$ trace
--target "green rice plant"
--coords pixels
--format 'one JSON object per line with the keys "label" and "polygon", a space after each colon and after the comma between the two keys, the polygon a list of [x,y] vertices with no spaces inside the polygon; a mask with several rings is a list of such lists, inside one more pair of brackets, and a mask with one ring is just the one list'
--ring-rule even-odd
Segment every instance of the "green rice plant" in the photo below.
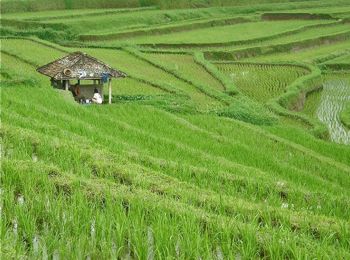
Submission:
{"label": "green rice plant", "polygon": [[[163,9],[186,8],[211,7],[222,6],[235,6],[233,7],[229,7],[238,13],[247,13],[270,10],[283,10],[290,11],[294,9],[309,8],[305,10],[310,11],[310,8],[316,8],[316,10],[323,8],[333,8],[335,7],[326,1],[319,1],[311,3],[306,1],[302,2],[295,2],[268,0],[260,0],[259,2],[243,1],[239,0],[234,2],[225,0],[226,1],[210,1],[204,2],[199,0],[189,2],[183,1],[179,1],[175,3],[168,0],[142,0],[140,1],[133,1],[129,2],[123,1],[101,1],[97,2],[87,1],[78,1],[74,2],[74,8],[118,8],[127,6],[128,7],[135,7],[152,5],[156,5]],[[2,6],[2,12],[7,14],[8,13],[29,11],[52,10],[68,8],[65,4],[65,0],[60,0],[53,3],[47,0],[23,1],[22,2],[5,0]],[[347,2],[343,0],[337,0],[335,3],[339,6],[346,6]]]}
{"label": "green rice plant", "polygon": [[91,54],[124,71],[135,78],[153,82],[164,87],[165,88],[178,94],[188,96],[197,105],[200,110],[210,110],[212,106],[213,108],[221,106],[220,102],[206,95],[199,91],[189,83],[182,80],[156,66],[149,63],[132,54],[128,51],[105,50],[93,49],[85,49],[87,53]]}
{"label": "green rice plant", "polygon": [[316,112],[320,102],[322,91],[322,89],[318,89],[307,94],[306,97],[306,98],[302,111],[304,113],[311,117],[315,117],[316,116]]}
{"label": "green rice plant", "polygon": [[[331,35],[331,30],[324,33],[328,44],[289,54],[290,49],[299,46],[305,47],[317,40],[314,33],[289,35],[296,43],[282,37],[271,45],[245,45],[241,51],[234,48],[191,51],[126,48],[103,49],[105,42],[88,49],[68,39],[69,48],[37,39],[3,38],[1,54],[1,129],[1,220],[0,229],[2,258],[105,259],[205,259],[264,258],[268,259],[313,258],[348,259],[350,250],[349,238],[350,154],[349,145],[318,138],[315,132],[323,135],[322,126],[315,116],[319,115],[331,130],[338,130],[341,121],[346,126],[348,110],[348,75],[339,73],[330,74],[331,68],[301,62],[320,64],[346,59],[347,41]],[[290,12],[318,13],[336,15],[342,8],[322,0],[315,2],[275,3],[248,6],[238,1],[242,6],[188,10],[130,10],[126,9],[71,11],[64,14],[57,11],[6,15],[11,19],[45,22],[70,24],[81,28],[86,19],[96,33],[139,29],[151,25],[156,28],[210,20],[216,16],[220,19],[286,9]],[[35,71],[36,67],[77,50],[81,50],[127,73],[127,78],[113,81],[113,105],[80,105],[73,101],[69,92],[52,89],[48,79]],[[234,63],[226,61],[211,63],[204,58],[217,57],[215,51],[240,59],[250,55],[251,63]],[[232,81],[229,74],[247,71],[259,77],[254,81],[235,76]],[[337,0],[346,13],[349,5],[344,1]],[[295,24],[300,21],[280,21],[284,24]],[[87,1],[85,6],[101,4]],[[259,31],[250,35],[259,38]],[[267,63],[258,62],[271,57]]]}
{"label": "green rice plant", "polygon": [[327,36],[328,37],[342,33],[348,32],[348,24],[341,22],[335,22],[337,23],[323,24],[317,27],[312,26],[298,32],[294,32],[287,35],[281,35],[272,39],[268,39],[264,40],[262,39],[258,42],[244,43],[226,47],[216,48],[216,50],[230,51],[237,50],[247,47],[254,48],[252,47],[265,46],[278,45],[292,43],[301,42]]}
{"label": "green rice plant", "polygon": [[[132,55],[142,60],[147,63],[152,65],[172,75],[179,80],[184,82],[198,93],[202,94],[202,95],[211,100],[212,107],[220,107],[225,103],[229,102],[229,97],[216,89],[211,87],[206,84],[205,86],[200,82],[193,80],[193,78],[188,76],[190,74],[184,74],[184,70],[178,70],[178,65],[175,64],[175,69],[170,64],[149,58],[148,59],[147,55],[133,49],[129,48],[125,50]],[[214,78],[206,71],[200,67],[198,71],[198,65],[197,68],[197,72],[199,71],[203,76],[203,74],[213,82],[217,85],[221,85],[219,81]],[[190,57],[190,59],[193,63],[193,57]],[[187,69],[190,67],[185,63]]]}
{"label": "green rice plant", "polygon": [[115,39],[115,40],[119,40],[123,38],[131,38],[137,36],[146,36],[164,34],[185,31],[201,28],[205,28],[209,26],[216,26],[233,24],[247,22],[252,21],[245,17],[237,17],[229,17],[210,19],[199,19],[181,22],[174,23],[162,25],[156,25],[150,26],[146,28],[142,27],[133,29],[133,28],[128,29],[126,28],[120,32],[103,33],[89,34],[82,34],[78,36],[81,41],[87,41],[92,42],[98,41],[98,42]]}
{"label": "green rice plant", "polygon": [[138,95],[154,95],[163,94],[167,92],[163,90],[142,82],[136,80],[132,78],[125,78],[127,79],[120,80],[113,84],[113,89],[112,91],[114,95],[133,95],[131,96]]}
{"label": "green rice plant", "polygon": [[233,95],[238,93],[235,85],[224,75],[212,64],[205,59],[203,53],[201,52],[195,52],[194,55],[194,61],[203,67],[210,74],[220,82],[224,86],[225,90],[225,92],[229,94],[229,95]]}
{"label": "green rice plant", "polygon": [[181,44],[203,44],[232,42],[236,42],[261,38],[287,32],[288,31],[298,29],[304,26],[322,23],[325,21],[289,21],[287,22],[283,21],[271,22],[257,21],[259,22],[254,22],[238,24],[235,25],[221,26],[216,27],[216,31],[209,28],[191,30],[182,32],[178,32],[156,36],[149,37],[143,36],[138,36],[128,39],[120,40],[128,44],[177,44],[181,49]]}
{"label": "green rice plant", "polygon": [[47,46],[42,45],[29,40],[15,39],[6,39],[2,41],[2,51],[6,52],[10,54],[15,55],[24,59],[38,66],[47,63],[51,62],[51,61],[62,57],[68,53],[66,52],[60,51]]}
{"label": "green rice plant", "polygon": [[[122,51],[83,49],[88,53],[124,71],[139,83],[135,83],[135,81],[127,81],[123,84],[131,83],[140,85],[145,84],[150,84],[151,87],[147,87],[144,93],[147,94],[147,89],[154,88],[167,91],[167,92],[178,93],[181,95],[190,95],[191,98],[199,108],[207,110],[210,109],[210,103],[212,103],[214,108],[220,103],[212,100],[196,90],[192,91],[193,87],[158,69]],[[33,65],[40,66],[52,60],[48,59],[57,59],[67,54],[68,50],[73,50],[71,49],[56,50],[55,46],[43,45],[28,40],[14,39],[5,39],[3,45],[3,51],[14,55],[19,58],[22,58]],[[113,90],[118,88],[119,81],[113,81]],[[128,88],[133,88],[133,86],[129,84]],[[23,42],[28,44],[23,46]],[[32,52],[28,51],[30,47]],[[41,57],[45,57],[45,59],[41,59]],[[147,67],[147,70],[143,69]]]}
{"label": "green rice plant", "polygon": [[224,90],[224,87],[220,81],[219,81],[211,74],[202,67],[195,63],[194,57],[192,55],[176,54],[171,54],[149,53],[145,53],[144,56],[154,62],[159,62],[165,67],[172,67],[172,71],[181,71],[186,78],[197,78],[198,82],[203,85],[207,85],[207,87],[222,91]]}
{"label": "green rice plant", "polygon": [[313,28],[307,29],[301,32],[292,34],[287,36],[280,37],[272,40],[266,41],[262,44],[267,45],[278,44],[283,43],[287,43],[296,41],[300,41],[310,39],[317,37],[335,34],[348,31],[348,24],[343,24],[339,23],[341,24],[335,24],[337,25],[332,24],[325,26],[321,26],[317,28]]}
{"label": "green rice plant", "polygon": [[298,78],[306,74],[307,72],[304,68],[289,66],[278,65],[238,63],[218,63],[216,65],[220,71],[228,76],[231,80],[243,94],[259,102],[266,102],[271,99],[279,96],[286,91],[286,87]]}
{"label": "green rice plant", "polygon": [[262,106],[255,104],[249,98],[240,97],[236,99],[227,107],[216,111],[216,115],[232,118],[253,124],[258,125],[271,125],[277,122],[277,119],[275,115]]}
{"label": "green rice plant", "polygon": [[[165,26],[181,26],[187,23],[187,27],[192,22],[205,21],[209,18],[213,19],[226,18],[235,10],[229,9],[216,8],[216,9],[205,10],[201,9],[194,9],[190,10],[186,9],[180,10],[159,10],[153,9],[139,10],[139,12],[118,12],[118,9],[114,12],[105,12],[104,15],[95,15],[93,20],[87,20],[85,16],[79,15],[67,17],[59,17],[56,19],[48,19],[47,21],[48,25],[58,23],[63,24],[71,28],[75,31],[82,35],[93,35],[114,34],[120,32],[146,30],[150,28],[155,28]],[[44,19],[40,21],[46,21]]]}
{"label": "green rice plant", "polygon": [[[303,56],[298,56],[313,49],[310,55],[314,59],[310,61],[316,61],[326,55],[327,57],[331,53],[336,51],[343,50],[346,45],[349,38],[349,31],[345,31],[339,33],[301,40],[297,40],[293,42],[277,44],[273,45],[244,47],[241,46],[231,51],[220,50],[209,50],[204,52],[206,58],[213,60],[245,60],[253,62],[259,61],[272,62],[288,61],[289,60],[284,58],[289,52],[290,59],[290,60],[303,61]],[[319,50],[325,51],[323,54],[314,52]],[[290,53],[294,53],[295,51],[298,55],[291,56]],[[330,52],[329,49],[326,51],[328,47],[333,50]],[[277,59],[274,59],[275,55]],[[266,57],[270,57],[267,60]],[[330,48],[330,43],[332,43]]]}
{"label": "green rice plant", "polygon": [[[35,121],[32,120],[32,123],[30,123],[30,127],[33,129],[38,129],[35,131],[40,131],[44,130],[44,135],[46,132],[46,136],[49,133],[48,130],[50,131],[50,135],[45,138],[44,137],[44,136],[38,138],[37,140],[41,140],[39,146],[39,147],[43,147],[38,149],[37,149],[36,153],[40,161],[43,161],[50,160],[52,164],[52,162],[58,163],[61,167],[59,168],[64,167],[63,169],[70,169],[72,166],[71,162],[72,162],[73,157],[76,162],[80,160],[76,157],[77,153],[80,149],[76,150],[72,150],[73,146],[68,144],[70,142],[66,142],[68,146],[65,150],[64,146],[65,146],[62,142],[60,145],[60,142],[56,144],[53,141],[52,153],[47,150],[49,147],[45,144],[46,140],[50,142],[52,142],[52,134],[57,135],[57,133],[54,129],[50,130],[47,127],[45,131],[43,127],[42,130],[38,130],[40,129],[39,123],[36,128],[35,125]],[[64,233],[61,234],[67,237],[67,238],[71,237],[72,241],[75,241],[74,237],[79,235],[79,237],[86,237],[88,238],[91,234],[95,234],[91,230],[91,223],[94,223],[94,229],[96,233],[96,235],[104,231],[100,230],[101,225],[103,226],[99,219],[98,214],[96,216],[96,210],[98,210],[99,209],[94,207],[95,211],[94,209],[95,214],[93,215],[89,213],[87,214],[85,213],[87,217],[85,221],[80,218],[79,222],[80,221],[82,221],[88,223],[88,225],[82,231],[78,231],[78,233],[74,233],[69,236]],[[136,232],[135,235],[130,238],[130,241],[132,241],[132,245],[130,247],[130,254],[142,255],[146,253],[147,249],[143,246],[143,243],[136,242],[139,241],[145,241],[147,240],[143,239],[141,233]],[[133,110],[127,109],[126,110],[118,112],[119,116],[117,116],[118,120],[119,121],[124,119],[121,118],[126,118],[133,119],[133,120],[137,125],[137,122],[141,123],[140,118],[136,119],[142,114],[140,114],[140,110],[134,112],[134,114],[139,116],[134,117],[134,115],[124,112],[131,111]],[[80,243],[77,243],[78,246],[74,248],[79,252],[88,252],[89,255],[98,254],[101,252],[97,249],[97,246],[95,250],[95,244],[90,244],[90,251],[87,247]],[[168,244],[166,239],[161,239],[162,242],[161,245],[156,244],[157,247],[162,245],[162,248],[168,248],[164,251],[158,251],[160,250],[155,251],[160,253],[158,254],[163,254],[160,252],[164,252],[164,255],[169,255],[169,252],[173,252],[175,254],[176,252],[175,247],[177,242],[173,241],[173,247],[172,247],[174,251],[169,251],[171,247],[171,242],[169,245],[170,247],[167,246]],[[79,164],[73,163],[76,165],[75,168],[75,174],[79,176],[81,173],[83,177],[84,176],[91,178],[90,177],[90,173],[88,169],[84,170],[84,169],[79,167]],[[80,122],[75,119],[75,121],[72,117],[73,121],[69,121],[70,123],[66,125],[66,129],[70,129],[70,131],[75,131],[79,129],[77,123],[82,123],[82,121]],[[72,253],[72,249],[70,249],[63,244],[62,245],[58,245],[59,251],[60,254],[67,255],[71,255]],[[42,122],[41,119],[40,114],[45,112],[45,110],[39,106],[34,104],[31,105],[36,107],[35,118],[39,119],[40,121],[37,123]],[[57,121],[57,116],[61,117],[58,112],[58,114],[51,116],[50,115],[45,113],[45,116],[42,117],[42,119],[46,118],[46,122],[54,122],[55,119],[57,123],[61,120]],[[34,140],[28,143],[27,147],[28,155],[26,156],[31,156],[32,152],[32,142],[36,139],[34,134],[32,133],[28,133],[28,137],[34,138]],[[251,250],[242,249],[244,248],[238,250],[244,255],[248,255],[255,254],[256,250],[258,250],[253,247],[249,249]],[[67,179],[69,175],[64,174],[65,177],[63,178],[64,182],[57,186],[60,187],[66,187],[66,188],[60,188],[58,189],[62,192],[65,190],[70,190],[73,188],[68,188],[72,185],[66,186],[62,186],[62,184],[67,183]],[[147,129],[148,128],[152,125],[154,125],[154,123],[148,120],[142,120],[143,127]],[[131,202],[132,212],[136,213],[137,211],[137,201],[133,200],[133,202]],[[84,113],[86,117],[84,120],[88,120],[93,115],[91,110],[90,108],[90,112],[86,111],[86,113]],[[125,246],[126,247],[126,251],[125,252],[122,248],[120,252],[122,255],[123,253],[128,254],[129,251],[129,247],[127,242]],[[194,232],[194,227],[197,227],[201,225],[197,224],[195,223],[197,222],[192,222],[192,228],[188,231],[190,232]],[[223,254],[228,255],[229,255],[229,248],[225,248],[224,245],[221,250],[223,250]],[[129,215],[128,219],[136,219],[134,220],[140,219],[138,215],[137,214],[135,215]],[[31,195],[26,192],[22,192],[24,193],[24,197],[27,201],[27,198],[31,198],[35,197]],[[84,133],[85,131],[85,134],[89,135],[89,133],[87,132],[88,128],[80,128],[82,132],[81,131],[80,135]],[[183,251],[182,250],[186,250],[186,246],[185,242],[182,242],[180,248],[182,253]],[[38,92],[37,96],[40,100],[45,102],[45,97],[42,96],[42,92],[40,95]],[[13,113],[12,118],[14,120],[13,123],[17,125],[17,124],[21,122],[16,120],[18,120]],[[207,245],[208,241],[198,240],[199,245]],[[84,209],[84,203],[74,204],[73,202],[74,205],[78,205],[79,209]],[[189,237],[187,232],[183,232],[181,236],[187,239]],[[29,121],[23,121],[23,123],[22,127],[29,126]],[[171,233],[166,234],[165,232],[162,236],[165,238],[167,238],[171,237]],[[99,187],[101,188],[95,189],[100,186],[94,186],[94,187],[88,194],[90,193],[91,195],[91,191],[96,190],[94,191],[101,189],[102,186]],[[59,110],[63,108],[65,104],[60,104],[56,103],[53,107],[58,105],[60,107]],[[155,241],[160,238],[157,231],[156,231],[154,237],[155,237]],[[164,221],[159,221],[158,223],[160,224],[159,228],[161,229],[166,224],[161,224],[159,223],[164,223]],[[156,113],[158,114],[153,116],[155,120],[159,119],[159,112]],[[98,238],[98,240],[96,240],[97,244],[101,244],[102,243],[101,238]],[[49,249],[50,254],[55,251],[54,247]],[[83,156],[82,159],[86,164],[87,157],[86,156]],[[107,202],[105,198],[105,202],[101,205],[109,205],[108,200],[107,198]],[[242,234],[245,239],[247,239],[247,234],[246,232],[242,233]],[[77,212],[72,216],[78,216],[83,213]],[[253,244],[255,240],[254,236],[251,236],[251,241]],[[205,251],[202,251],[198,253],[201,255],[206,255]],[[98,176],[102,176],[98,173],[101,171],[97,168],[98,169],[93,171],[97,172]],[[110,250],[104,250],[105,254],[109,255]],[[164,124],[170,126],[169,129],[170,130],[171,126],[168,122],[165,121]],[[110,236],[102,235],[103,233],[97,237],[109,237]],[[34,250],[31,252],[35,253],[34,247],[30,245],[31,250]],[[67,106],[67,111],[71,110],[72,108],[71,106]],[[89,182],[90,184],[86,183],[85,185],[91,185],[91,183],[95,183],[96,185],[96,180],[93,182]],[[190,254],[196,254],[193,250],[189,250]],[[119,191],[118,194],[125,194],[126,190],[123,192]],[[77,111],[81,109],[74,108],[72,112],[75,113],[74,110]],[[72,155],[71,159],[69,159],[70,155],[69,154],[69,149],[71,151],[71,155]],[[108,158],[108,157],[101,154],[101,158]],[[157,215],[159,220],[159,214],[154,214],[157,212],[153,211],[152,210],[153,214]],[[96,118],[97,117],[101,119],[101,115],[96,114]],[[107,116],[102,119],[105,120],[111,116],[111,115]],[[15,131],[9,131],[12,132],[12,135],[16,136]],[[63,132],[60,138],[64,138],[65,134]],[[59,150],[57,150],[57,148],[53,148],[58,145],[60,146]],[[111,129],[115,128],[115,124],[111,125]],[[226,244],[222,241],[226,241],[227,240],[222,240],[218,243],[221,243]],[[92,158],[96,158],[97,154],[90,157]],[[143,229],[142,227],[141,230],[147,230],[145,225]],[[15,145],[15,147],[24,147],[20,145],[19,145]],[[124,177],[124,183],[128,183],[126,181],[126,177]],[[117,243],[119,246],[124,244],[119,242]],[[17,108],[23,107],[20,103]],[[62,115],[63,115],[67,112],[66,111],[62,111]],[[85,184],[85,180],[80,178],[80,182],[84,181]],[[70,227],[66,227],[65,230],[70,230]],[[11,154],[13,160],[15,155],[15,154]],[[22,223],[21,221],[19,227],[23,227]],[[83,197],[78,201],[84,201]],[[117,217],[118,221],[120,221],[121,217]],[[241,131],[237,131],[237,133],[244,133]],[[111,133],[105,132],[105,134],[109,135]],[[11,144],[12,140],[11,142],[7,144],[7,147]],[[54,156],[54,151],[56,150],[56,156]],[[191,138],[195,138],[195,135],[192,135]],[[104,211],[103,215],[106,216],[106,212]],[[114,144],[113,146],[109,146],[112,147],[117,148]],[[120,117],[124,114],[125,113],[125,117]],[[78,189],[77,194],[81,193]],[[74,124],[74,126],[69,126],[70,124]],[[16,153],[16,157],[20,155],[19,154]],[[41,174],[38,176],[46,176],[42,174]],[[144,182],[140,180],[140,183],[146,183]],[[148,221],[147,223],[149,223],[149,217],[147,217]],[[110,245],[113,243],[109,242],[107,243]],[[171,133],[171,131],[167,131],[165,132],[170,133]],[[96,142],[99,138],[96,139],[97,135],[95,138]],[[193,142],[197,142],[197,140],[193,140]],[[83,144],[81,141],[77,143]],[[138,172],[133,170],[132,170],[131,172]],[[182,224],[182,226],[186,226],[186,224]],[[152,228],[154,231],[158,229]],[[51,240],[56,241],[52,237]],[[22,120],[27,117],[22,117],[24,118],[19,120],[21,120]],[[61,119],[66,118],[65,120],[69,119],[65,117]],[[155,224],[150,224],[154,227]],[[10,96],[5,97],[9,99]],[[159,201],[157,204],[159,208]],[[92,205],[89,203],[87,203],[87,205]],[[187,208],[187,212],[189,210],[188,206]],[[135,226],[136,222],[132,224]],[[30,233],[28,234],[33,234],[33,231]],[[261,142],[262,141],[264,140],[260,138]],[[26,175],[22,175],[25,176],[29,176],[28,174]],[[25,186],[30,187],[28,184]],[[209,252],[210,251],[212,250],[208,248]],[[110,110],[111,113],[114,110]],[[145,122],[147,122],[147,125],[145,125]],[[116,130],[119,132],[120,134],[120,130]],[[24,137],[23,133],[21,137]],[[44,148],[44,147],[46,147],[46,152]],[[229,188],[230,191],[233,188]],[[183,192],[179,194],[184,194],[184,192]],[[43,199],[39,199],[40,202]],[[96,200],[96,203],[98,203],[98,200]],[[179,206],[175,207],[179,209]],[[66,208],[66,210],[70,211],[70,210]],[[105,221],[108,221],[106,217]],[[179,225],[182,222],[178,222]],[[213,225],[214,228],[217,225]],[[212,236],[208,236],[208,240],[210,237]],[[43,241],[47,241],[44,238]],[[160,191],[155,190],[159,193]],[[113,204],[116,205],[115,201]],[[169,225],[172,226],[177,226],[175,225]],[[124,241],[122,240],[116,240],[119,241]],[[23,111],[21,113],[25,112],[26,113],[27,112]],[[18,142],[21,144],[23,142]],[[144,194],[144,192],[142,196],[146,195]],[[116,154],[120,154],[118,153],[113,153]],[[164,166],[161,167],[164,169]],[[58,200],[59,203],[61,201],[59,200]],[[116,112],[118,111],[114,111],[114,113]],[[105,130],[108,130],[105,128],[104,126]],[[150,135],[148,135],[149,139]],[[7,138],[7,140],[11,140],[9,139]],[[101,141],[104,139],[100,139]],[[211,146],[212,150],[213,146]],[[319,187],[323,187],[325,186],[321,186]],[[145,202],[143,202],[144,206]],[[145,224],[141,224],[141,226],[143,225]],[[183,134],[183,131],[179,131],[182,132]],[[34,171],[38,172],[37,170]],[[102,185],[102,182],[101,184],[98,185]],[[55,201],[57,201],[57,198],[56,199]],[[118,253],[119,251],[116,250]],[[49,112],[49,110],[46,111]],[[25,116],[25,114],[22,115]],[[115,166],[112,167],[115,168]],[[25,171],[28,172],[28,170]],[[285,252],[285,250],[282,251]],[[82,113],[81,116],[83,115]],[[103,133],[102,131],[101,134]],[[197,134],[198,136],[198,131]],[[249,134],[247,137],[248,138]],[[114,138],[116,137],[115,135]],[[90,149],[93,150],[95,149]],[[131,166],[127,167],[128,168]],[[16,182],[19,183],[21,182]],[[59,181],[58,184],[60,183]],[[102,195],[97,195],[100,196]],[[203,247],[206,248],[208,247]]]}
{"label": "green rice plant", "polygon": [[243,59],[246,61],[272,62],[283,61],[291,61],[308,62],[312,62],[318,58],[340,50],[348,49],[349,45],[349,40],[343,40],[345,41],[334,42],[336,43],[325,45],[315,46],[312,48],[300,48],[300,50],[296,52],[290,53],[279,53],[268,55],[263,55],[258,57]]}
{"label": "green rice plant", "polygon": [[275,64],[275,65],[266,64],[232,63],[217,63],[216,65],[220,71],[230,77],[231,81],[236,85],[243,94],[259,102],[265,102],[280,95],[285,92],[289,84],[290,84],[298,78],[306,74],[308,72],[304,68],[293,66]]}
{"label": "green rice plant", "polygon": [[334,59],[331,59],[325,62],[326,66],[329,65],[335,64],[339,64],[340,66],[344,64],[345,65],[350,64],[350,55],[345,53],[341,53],[344,55],[339,55],[339,57],[335,57]]}
{"label": "green rice plant", "polygon": [[43,85],[47,80],[46,77],[37,74],[34,67],[31,65],[26,63],[20,62],[14,57],[3,52],[1,52],[1,64],[2,76],[5,72],[5,75],[7,75],[5,79],[7,81],[11,81],[15,83],[20,84],[19,81],[24,80],[29,80],[36,83],[37,86]]}
{"label": "green rice plant", "polygon": [[[235,157],[238,156],[238,157],[243,156],[241,159],[241,160],[245,161],[244,158],[244,153],[242,153],[242,149],[241,147],[240,152],[238,155],[237,153]],[[194,158],[192,154],[192,156],[190,155],[186,156],[189,158],[187,159],[185,159],[186,157],[183,160],[187,161],[188,159],[192,158],[194,159],[195,157]],[[80,129],[85,132],[87,131],[86,127],[84,131],[83,129],[84,129],[83,125],[78,128],[79,129]],[[49,115],[47,114],[48,112],[49,111],[45,112],[45,116],[42,118],[48,118]],[[122,119],[121,115],[119,115],[118,117],[119,119],[117,120],[121,121]],[[208,147],[212,147],[210,148],[213,149],[213,146],[212,144]],[[247,153],[248,151],[247,155],[252,153],[251,152],[251,151],[249,152],[248,150]],[[36,111],[40,111],[38,107],[36,110]],[[192,142],[197,142],[196,140],[192,140]],[[208,160],[208,162],[204,164],[206,164],[211,163]],[[136,137],[138,138],[134,140],[136,140],[140,138],[141,137]],[[154,142],[158,139],[154,139],[153,142]],[[148,133],[148,138],[150,138],[150,136]],[[132,138],[130,135],[129,134],[129,138]],[[184,149],[182,153],[186,152],[185,151]],[[57,118],[58,115],[54,116]],[[232,147],[230,148],[231,150],[232,152]],[[221,150],[216,150],[219,152]],[[69,168],[69,163],[67,165]],[[54,117],[51,119],[54,120]],[[115,128],[115,125],[112,127]],[[107,135],[106,129],[105,132]],[[131,116],[129,113],[129,117]],[[131,134],[130,130],[129,133],[130,134]],[[194,138],[192,137],[194,136],[190,137],[190,138]],[[206,145],[203,146],[203,147],[204,148]],[[203,162],[205,161],[201,162],[201,163],[205,163]],[[197,139],[200,138],[199,136]],[[44,95],[43,98],[45,98]],[[145,126],[146,125],[142,126],[145,127]],[[132,139],[130,139],[131,142]],[[214,150],[212,150],[213,153]],[[91,118],[91,113],[90,116]],[[150,126],[152,125],[151,123]],[[153,150],[156,151],[158,150]],[[163,151],[162,154],[164,151],[163,149]],[[120,112],[122,112],[121,110]],[[140,122],[142,122],[141,120]],[[112,134],[111,132],[110,134]],[[219,149],[219,145],[218,148]],[[266,158],[268,158],[267,156]],[[261,167],[260,165],[259,167]],[[156,120],[156,117],[155,118]],[[164,144],[163,145],[164,147]]]}

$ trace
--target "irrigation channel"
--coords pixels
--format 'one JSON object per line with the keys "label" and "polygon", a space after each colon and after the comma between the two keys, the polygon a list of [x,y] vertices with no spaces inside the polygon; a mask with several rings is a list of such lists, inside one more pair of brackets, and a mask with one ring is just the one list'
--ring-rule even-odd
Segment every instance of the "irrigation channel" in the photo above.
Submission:
{"label": "irrigation channel", "polygon": [[330,137],[333,142],[345,144],[350,144],[350,131],[342,123],[340,117],[341,112],[345,109],[347,102],[350,102],[350,85],[348,80],[342,79],[334,79],[324,82],[323,89],[320,104],[317,110],[317,115],[320,121],[327,125],[328,129],[329,129]]}

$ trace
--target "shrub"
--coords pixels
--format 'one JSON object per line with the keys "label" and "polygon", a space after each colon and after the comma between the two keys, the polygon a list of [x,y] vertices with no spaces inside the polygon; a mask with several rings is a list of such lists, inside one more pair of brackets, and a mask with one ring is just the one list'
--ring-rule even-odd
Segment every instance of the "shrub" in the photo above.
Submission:
{"label": "shrub", "polygon": [[277,122],[278,119],[264,107],[254,103],[247,98],[242,98],[238,99],[236,98],[234,102],[229,106],[223,109],[216,112],[217,115],[232,118],[256,125],[272,125]]}

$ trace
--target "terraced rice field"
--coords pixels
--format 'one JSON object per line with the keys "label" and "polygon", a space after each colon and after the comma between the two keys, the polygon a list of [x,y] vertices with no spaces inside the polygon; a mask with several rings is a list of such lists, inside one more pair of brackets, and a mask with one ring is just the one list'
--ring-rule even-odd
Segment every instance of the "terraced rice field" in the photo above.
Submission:
{"label": "terraced rice field", "polygon": [[[101,9],[67,10],[50,10],[37,12],[11,13],[2,9],[0,86],[1,124],[0,255],[1,259],[277,259],[350,259],[350,131],[349,127],[350,83],[347,67],[350,47],[347,17],[350,7],[346,0],[327,1],[281,2],[262,0],[254,3],[225,1],[220,3],[234,6],[199,8],[214,1],[176,1],[171,4],[183,7],[193,4],[198,8],[167,9],[169,1],[155,0],[156,6],[135,9],[127,7],[119,9],[105,8],[109,1],[101,2]],[[112,80],[112,105],[81,105],[75,102],[70,91],[52,89],[49,78],[37,73],[36,68],[75,51],[82,51],[126,73],[128,77]],[[98,39],[82,42],[80,35],[100,36],[122,32],[130,35],[105,41]],[[50,8],[48,1],[21,2],[21,7]],[[264,13],[285,13],[274,21],[265,21]],[[298,29],[311,24],[314,28]]]}
{"label": "terraced rice field", "polygon": [[219,70],[227,75],[242,93],[259,102],[265,102],[284,93],[286,89],[286,87],[298,78],[308,73],[306,69],[298,67],[278,65],[260,64],[247,64],[241,63],[239,64],[216,64]]}
{"label": "terraced rice field", "polygon": [[297,61],[312,62],[318,59],[329,55],[333,53],[337,53],[341,51],[345,51],[349,49],[350,40],[342,41],[332,44],[328,44],[305,48],[307,49],[301,48],[297,48],[287,53],[277,53],[268,55],[264,55],[256,58],[247,58],[243,61],[253,61],[266,62],[289,61]]}
{"label": "terraced rice field", "polygon": [[256,22],[237,24],[235,25],[219,26],[213,30],[210,28],[199,29],[182,32],[178,32],[156,36],[149,37],[145,36],[135,37],[123,41],[130,44],[143,44],[166,43],[178,44],[197,43],[215,43],[247,40],[269,36],[300,28],[306,26],[322,23],[328,23],[328,21],[319,21],[292,21],[288,23],[280,22]]}
{"label": "terraced rice field", "polygon": [[337,25],[321,26],[317,28],[313,28],[307,29],[301,32],[282,37],[264,42],[264,45],[267,45],[280,44],[298,41],[303,40],[313,39],[314,38],[326,36],[334,34],[338,34],[342,33],[349,32],[349,25],[347,24],[335,24]]}
{"label": "terraced rice field", "polygon": [[200,84],[206,85],[211,88],[221,91],[223,91],[224,87],[221,82],[216,79],[201,65],[196,63],[193,55],[173,54],[154,54],[150,53],[145,55],[145,57],[150,59],[151,61],[156,62],[169,69],[169,70],[176,71],[184,75],[187,79],[192,79],[195,77],[196,81]]}
{"label": "terraced rice field", "polygon": [[336,64],[350,64],[350,55],[343,55],[339,57],[338,57],[327,62],[325,63]]}

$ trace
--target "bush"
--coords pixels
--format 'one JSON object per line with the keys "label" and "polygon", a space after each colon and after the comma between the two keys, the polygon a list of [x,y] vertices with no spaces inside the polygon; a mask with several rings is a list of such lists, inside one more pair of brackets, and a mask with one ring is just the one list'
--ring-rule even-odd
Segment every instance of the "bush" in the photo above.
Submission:
{"label": "bush", "polygon": [[51,28],[25,29],[27,30],[15,30],[14,28],[8,27],[1,27],[0,30],[0,34],[3,36],[19,36],[26,37],[35,36],[41,39],[53,42],[58,42],[70,40],[70,41],[74,41],[76,37],[77,34],[72,31],[73,30],[58,31]]}
{"label": "bush", "polygon": [[223,109],[216,112],[217,115],[232,118],[256,125],[272,125],[276,123],[278,119],[264,107],[253,102],[247,98],[234,99],[236,100],[231,105]]}

